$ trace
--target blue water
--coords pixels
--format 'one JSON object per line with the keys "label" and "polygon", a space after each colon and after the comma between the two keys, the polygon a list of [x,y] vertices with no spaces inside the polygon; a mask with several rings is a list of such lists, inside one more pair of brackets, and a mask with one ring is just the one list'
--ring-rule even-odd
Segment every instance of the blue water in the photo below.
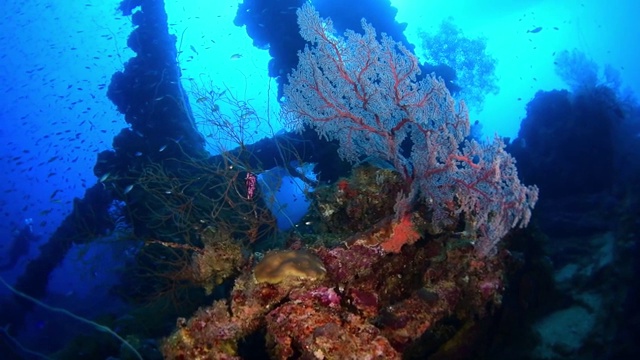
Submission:
{"label": "blue water", "polygon": [[[16,255],[14,265],[0,274],[12,284],[70,211],[74,198],[83,196],[84,190],[99,181],[92,171],[99,152],[111,149],[113,137],[127,125],[105,94],[111,78],[133,54],[126,42],[132,28],[131,18],[117,13],[118,1],[24,1],[5,0],[0,3],[0,152],[0,264],[11,261],[8,254],[19,231],[30,226],[32,234],[29,244]],[[482,95],[482,102],[469,103],[471,120],[481,122],[483,136],[492,138],[493,134],[514,139],[526,114],[526,104],[541,90],[572,89],[572,84],[557,74],[558,53],[575,49],[597,65],[598,83],[615,81],[621,94],[640,94],[640,33],[635,2],[630,0],[613,1],[513,1],[505,0],[488,2],[395,0],[390,2],[398,9],[396,21],[408,24],[403,34],[421,60],[428,59],[428,50],[422,46],[422,33],[436,34],[442,21],[450,17],[466,38],[484,40],[487,56],[495,59],[494,90]],[[266,119],[247,134],[245,141],[251,143],[280,131],[277,81],[270,75],[270,51],[256,45],[245,29],[233,23],[239,1],[165,1],[170,32],[177,36],[178,60],[183,73],[184,85],[188,92],[193,81],[213,84],[250,103]],[[76,308],[78,313],[90,317],[102,312],[119,311],[127,307],[106,290],[118,279],[121,262],[137,244],[109,246],[108,237],[104,244],[74,248],[49,280],[49,303],[64,306],[81,301],[100,305]],[[46,312],[34,315],[30,320],[35,330],[23,339],[29,345],[48,332],[39,320],[46,317]],[[282,228],[291,226],[291,218],[299,220],[306,209],[306,202],[278,221]],[[291,197],[279,196],[280,208],[297,196],[305,197],[298,184]],[[206,139],[213,137],[213,130],[201,121],[197,127]],[[207,149],[213,154],[234,144],[208,143]],[[8,290],[0,286],[0,295],[8,296]],[[197,108],[196,98],[191,98],[192,107]]]}

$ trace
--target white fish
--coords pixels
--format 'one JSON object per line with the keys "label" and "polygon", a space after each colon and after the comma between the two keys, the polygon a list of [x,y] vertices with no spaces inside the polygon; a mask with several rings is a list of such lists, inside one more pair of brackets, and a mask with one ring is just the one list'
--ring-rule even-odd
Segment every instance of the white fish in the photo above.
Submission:
{"label": "white fish", "polygon": [[108,171],[107,173],[106,173],[102,176],[100,177],[99,182],[101,182],[101,183],[105,181],[109,178],[110,174]]}
{"label": "white fish", "polygon": [[135,184],[132,184],[128,186],[124,189],[124,194],[127,194],[128,193],[133,189],[134,185]]}

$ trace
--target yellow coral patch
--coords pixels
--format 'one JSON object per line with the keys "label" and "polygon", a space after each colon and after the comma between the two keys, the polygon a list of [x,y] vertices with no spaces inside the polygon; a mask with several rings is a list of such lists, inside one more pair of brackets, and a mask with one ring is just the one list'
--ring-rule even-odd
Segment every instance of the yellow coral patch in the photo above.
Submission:
{"label": "yellow coral patch", "polygon": [[268,253],[258,265],[254,268],[254,274],[256,282],[260,283],[264,282],[274,284],[279,283],[287,279],[309,279],[313,280],[323,278],[326,272],[326,270],[322,262],[317,256],[305,251],[291,250],[287,251],[278,251]]}

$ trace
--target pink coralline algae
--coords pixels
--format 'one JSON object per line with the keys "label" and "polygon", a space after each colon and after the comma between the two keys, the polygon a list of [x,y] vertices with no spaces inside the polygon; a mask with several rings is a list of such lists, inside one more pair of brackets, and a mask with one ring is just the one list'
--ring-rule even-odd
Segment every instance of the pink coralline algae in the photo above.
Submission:
{"label": "pink coralline algae", "polygon": [[338,308],[340,305],[340,297],[333,288],[321,287],[311,291],[310,295],[318,300],[323,306],[327,306],[331,308]]}
{"label": "pink coralline algae", "polygon": [[297,295],[295,300],[285,304],[267,315],[267,340],[275,358],[285,359],[297,354],[302,358],[329,359],[400,359],[399,353],[394,349],[386,338],[382,336],[380,330],[361,317],[340,308],[325,305],[323,300],[331,297],[331,291],[318,298],[318,291],[326,291],[326,288]]}
{"label": "pink coralline algae", "polygon": [[328,273],[336,283],[347,283],[372,273],[373,269],[373,265],[379,263],[383,258],[383,254],[372,247],[360,246],[351,246],[349,249],[340,247],[331,249],[321,248],[317,250],[317,255],[323,262]]}

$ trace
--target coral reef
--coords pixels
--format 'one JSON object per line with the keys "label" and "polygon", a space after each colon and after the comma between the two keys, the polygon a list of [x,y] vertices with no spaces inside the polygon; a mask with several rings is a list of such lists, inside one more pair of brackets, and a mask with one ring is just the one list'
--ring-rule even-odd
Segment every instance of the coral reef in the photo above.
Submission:
{"label": "coral reef", "polygon": [[[407,354],[426,332],[438,331],[441,321],[452,317],[469,326],[501,302],[505,256],[480,257],[470,242],[451,230],[432,234],[421,211],[411,212],[406,218],[396,219],[392,207],[378,214],[379,218],[364,231],[346,218],[341,229],[335,222],[333,233],[324,226],[323,231],[305,235],[311,238],[341,238],[339,242],[328,242],[326,246],[319,239],[312,248],[269,252],[253,269],[247,267],[236,280],[228,300],[219,300],[209,307],[202,308],[190,319],[179,318],[176,331],[163,342],[162,350],[166,359],[206,358],[211,359],[240,358],[239,347],[240,340],[260,332],[266,339],[266,352],[273,358],[357,359],[362,358],[398,359]],[[395,198],[394,176],[376,177],[375,167],[353,171],[352,177],[341,180],[349,184],[360,184],[359,188],[376,191],[380,199]],[[349,190],[339,184],[326,187],[319,199],[332,199],[335,209],[345,209],[361,201],[355,187]],[[322,222],[322,211],[316,211],[314,222]],[[401,242],[394,241],[398,237],[404,237]],[[455,341],[448,348],[456,348]],[[301,247],[297,241],[292,247]]]}

